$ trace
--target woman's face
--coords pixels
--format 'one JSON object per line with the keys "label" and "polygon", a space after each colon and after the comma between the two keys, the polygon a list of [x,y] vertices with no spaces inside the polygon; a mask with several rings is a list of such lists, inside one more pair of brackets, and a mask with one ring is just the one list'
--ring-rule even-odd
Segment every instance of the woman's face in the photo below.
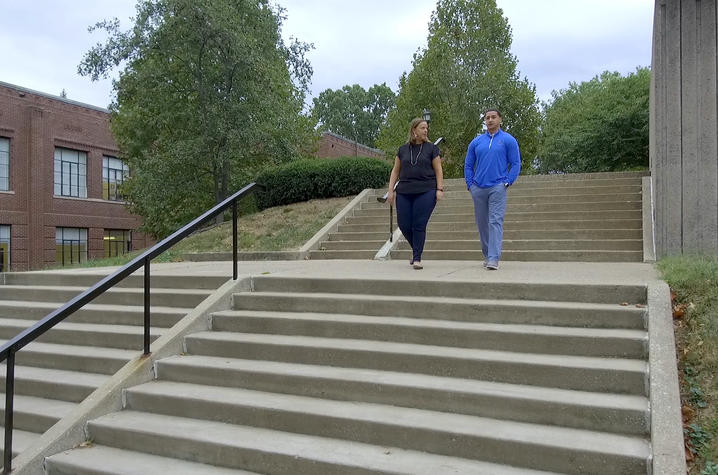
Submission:
{"label": "woman's face", "polygon": [[414,131],[415,139],[418,142],[424,142],[428,141],[428,126],[427,122],[423,121],[417,125]]}

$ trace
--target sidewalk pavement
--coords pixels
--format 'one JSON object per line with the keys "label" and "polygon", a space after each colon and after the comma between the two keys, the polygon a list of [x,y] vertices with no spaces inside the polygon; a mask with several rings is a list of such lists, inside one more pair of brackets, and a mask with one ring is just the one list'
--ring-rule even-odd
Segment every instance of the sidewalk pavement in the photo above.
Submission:
{"label": "sidewalk pavement", "polygon": [[[405,260],[292,260],[288,261],[239,261],[238,266],[239,278],[260,275],[275,275],[299,277],[346,278],[427,280],[493,282],[557,283],[582,284],[645,284],[662,280],[654,265],[645,263],[538,262],[505,261],[500,263],[500,270],[490,271],[483,268],[480,261],[423,261],[424,270],[413,270]],[[185,261],[173,263],[151,263],[151,275],[226,275],[228,279],[232,276],[232,261],[196,262]],[[79,273],[95,275],[108,275],[118,267],[104,267],[41,271],[56,273]]]}

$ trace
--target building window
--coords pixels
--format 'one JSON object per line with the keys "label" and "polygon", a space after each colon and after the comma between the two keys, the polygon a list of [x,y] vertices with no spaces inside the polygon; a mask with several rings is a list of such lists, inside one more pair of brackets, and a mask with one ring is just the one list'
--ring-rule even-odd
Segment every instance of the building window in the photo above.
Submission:
{"label": "building window", "polygon": [[0,272],[8,272],[10,267],[10,225],[0,225]]}
{"label": "building window", "polygon": [[10,189],[9,169],[10,153],[10,139],[0,137],[0,190],[6,191]]}
{"label": "building window", "polygon": [[81,228],[58,227],[56,230],[56,262],[62,265],[66,265],[83,262],[87,261],[87,248],[87,229]]}
{"label": "building window", "polygon": [[103,156],[103,199],[107,200],[120,201],[124,198],[118,191],[118,187],[122,184],[124,180],[129,174],[129,167],[124,161],[110,156]]}
{"label": "building window", "polygon": [[105,229],[104,234],[104,257],[115,257],[126,253],[131,250],[131,231],[127,230]]}
{"label": "building window", "polygon": [[85,198],[87,197],[87,153],[80,151],[56,147],[54,158],[54,195],[59,196],[67,196]]}

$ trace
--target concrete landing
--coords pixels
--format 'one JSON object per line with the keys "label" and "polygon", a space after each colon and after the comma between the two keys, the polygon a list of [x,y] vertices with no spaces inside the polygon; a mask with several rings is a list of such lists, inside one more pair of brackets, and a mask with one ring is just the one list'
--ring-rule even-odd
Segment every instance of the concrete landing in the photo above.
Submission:
{"label": "concrete landing", "polygon": [[[642,263],[536,262],[502,261],[498,271],[486,271],[480,261],[423,261],[424,270],[414,270],[404,261],[344,260],[294,261],[243,261],[238,263],[239,278],[266,274],[299,277],[400,279],[415,280],[443,280],[489,282],[564,283],[581,284],[645,284],[661,281],[660,276],[652,264]],[[232,261],[204,262],[183,262],[174,263],[152,263],[151,268],[152,275],[172,275],[219,276],[226,275],[228,279],[232,277]],[[106,267],[42,272],[79,273],[105,275],[113,271],[114,267]]]}

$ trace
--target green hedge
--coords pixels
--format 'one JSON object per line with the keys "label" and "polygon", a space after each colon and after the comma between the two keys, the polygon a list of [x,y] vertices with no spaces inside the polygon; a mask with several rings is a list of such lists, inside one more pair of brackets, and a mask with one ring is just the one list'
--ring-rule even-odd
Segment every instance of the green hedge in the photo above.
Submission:
{"label": "green hedge", "polygon": [[260,209],[310,200],[310,199],[339,197],[357,194],[366,188],[377,188],[385,186],[388,182],[392,166],[388,163],[376,158],[360,157],[344,157],[335,159],[302,159],[264,171],[257,177],[256,182],[267,187],[264,191],[257,193],[258,203]]}

